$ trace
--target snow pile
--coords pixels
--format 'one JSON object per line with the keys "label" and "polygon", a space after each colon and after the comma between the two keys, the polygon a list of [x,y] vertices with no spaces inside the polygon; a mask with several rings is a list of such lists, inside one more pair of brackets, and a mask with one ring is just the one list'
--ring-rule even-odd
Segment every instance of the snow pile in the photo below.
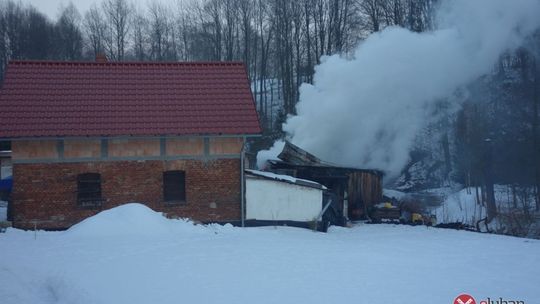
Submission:
{"label": "snow pile", "polygon": [[143,204],[135,203],[130,203],[107,210],[101,212],[94,216],[90,217],[75,225],[66,231],[66,234],[75,237],[108,237],[131,236],[155,236],[173,233],[185,229],[189,231],[193,231],[193,223],[183,220],[173,220],[165,218],[162,213],[156,212]]}
{"label": "snow pile", "polygon": [[441,100],[448,98],[455,101],[450,111],[457,109],[465,94],[456,94],[468,84],[489,72],[504,51],[515,49],[540,26],[540,2],[535,0],[452,0],[443,2],[437,18],[438,29],[424,33],[415,33],[401,28],[391,27],[372,35],[359,45],[350,60],[336,55],[323,58],[315,73],[313,85],[305,84],[300,87],[300,100],[296,107],[297,115],[289,117],[283,127],[291,142],[327,161],[355,167],[377,168],[387,171],[391,177],[397,175],[408,161],[409,151],[418,132],[435,118],[434,112]]}

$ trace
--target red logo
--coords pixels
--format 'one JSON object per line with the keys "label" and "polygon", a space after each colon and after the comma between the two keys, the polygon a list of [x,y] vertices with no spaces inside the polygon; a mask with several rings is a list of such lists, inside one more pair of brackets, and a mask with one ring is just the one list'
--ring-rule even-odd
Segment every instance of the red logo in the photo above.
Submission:
{"label": "red logo", "polygon": [[476,304],[476,302],[473,297],[467,294],[461,294],[454,300],[454,304]]}

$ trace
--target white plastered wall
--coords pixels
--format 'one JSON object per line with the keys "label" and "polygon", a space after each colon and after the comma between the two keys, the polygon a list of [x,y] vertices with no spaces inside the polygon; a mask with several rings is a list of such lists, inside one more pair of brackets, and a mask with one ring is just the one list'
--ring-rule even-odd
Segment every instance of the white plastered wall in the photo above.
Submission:
{"label": "white plastered wall", "polygon": [[272,220],[279,221],[283,220],[296,221],[310,221],[316,219],[322,208],[323,190],[297,185],[280,181],[277,181],[250,176],[246,176],[246,220]]}

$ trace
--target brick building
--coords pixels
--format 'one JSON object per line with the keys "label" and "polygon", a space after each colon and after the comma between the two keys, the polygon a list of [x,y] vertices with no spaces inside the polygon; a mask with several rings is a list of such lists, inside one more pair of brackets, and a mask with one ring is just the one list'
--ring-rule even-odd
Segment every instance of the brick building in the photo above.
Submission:
{"label": "brick building", "polygon": [[14,227],[23,228],[64,229],[102,210],[129,202],[141,202],[170,216],[187,217],[202,221],[235,221],[241,219],[242,155],[246,138],[260,134],[260,127],[245,68],[242,63],[217,63],[63,62],[15,61],[8,65],[3,86],[0,91],[0,140],[11,141],[13,172],[13,189],[11,205]]}

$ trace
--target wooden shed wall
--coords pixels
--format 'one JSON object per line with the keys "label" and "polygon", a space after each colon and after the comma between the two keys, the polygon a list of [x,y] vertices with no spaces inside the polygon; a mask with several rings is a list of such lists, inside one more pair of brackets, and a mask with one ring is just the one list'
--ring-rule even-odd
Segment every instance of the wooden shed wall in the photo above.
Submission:
{"label": "wooden shed wall", "polygon": [[363,172],[354,172],[349,174],[348,194],[349,210],[349,217],[352,219],[357,219],[365,216],[368,209],[375,204],[382,202],[382,180],[380,175],[361,171]]}

